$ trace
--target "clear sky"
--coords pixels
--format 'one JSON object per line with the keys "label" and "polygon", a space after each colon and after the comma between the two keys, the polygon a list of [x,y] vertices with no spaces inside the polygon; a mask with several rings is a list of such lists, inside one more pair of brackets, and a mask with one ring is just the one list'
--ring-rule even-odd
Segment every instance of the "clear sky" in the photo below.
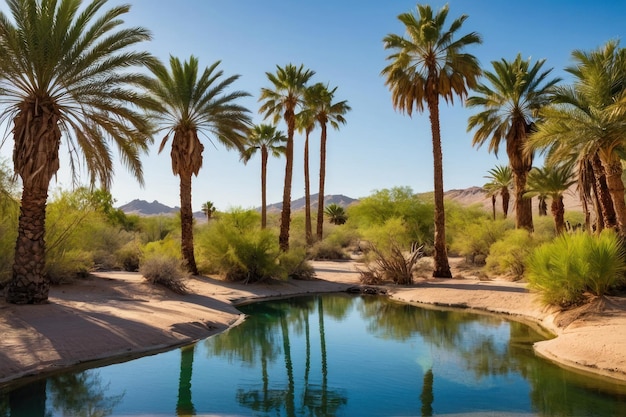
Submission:
{"label": "clear sky", "polygon": [[[183,60],[195,54],[204,68],[220,59],[225,75],[241,74],[234,88],[248,92],[253,96],[241,103],[250,109],[256,124],[263,122],[259,110],[258,96],[262,87],[271,87],[265,72],[275,72],[277,65],[301,64],[317,73],[312,80],[337,88],[335,100],[346,100],[353,110],[346,115],[347,123],[337,131],[328,129],[326,194],[343,194],[353,198],[365,197],[375,190],[407,185],[417,192],[431,191],[433,187],[433,168],[430,126],[427,113],[407,116],[393,110],[389,91],[380,73],[390,52],[383,49],[382,38],[389,33],[404,34],[404,28],[397,18],[398,14],[416,10],[414,0],[227,0],[110,0],[109,4],[129,3],[133,6],[125,18],[127,24],[144,26],[152,32],[153,40],[142,46],[166,62],[171,54]],[[449,3],[448,24],[464,13],[469,16],[459,33],[479,32],[484,42],[467,50],[478,58],[483,68],[492,69],[491,60],[512,59],[520,52],[524,58],[547,59],[544,68],[554,68],[553,75],[569,80],[563,68],[570,64],[571,52],[576,49],[592,50],[612,39],[621,39],[626,29],[626,0],[526,0],[522,2],[503,0],[436,0],[428,3],[436,10]],[[194,212],[200,209],[203,202],[212,201],[220,211],[235,207],[252,208],[260,205],[260,157],[256,156],[246,166],[239,162],[239,154],[205,142],[204,164],[192,187]],[[484,185],[488,169],[507,162],[504,146],[497,157],[488,153],[486,147],[476,148],[471,145],[472,133],[466,133],[467,118],[474,112],[457,101],[451,107],[442,102],[440,118],[442,134],[445,190]],[[148,155],[143,158],[146,187],[141,188],[123,166],[117,166],[112,192],[118,206],[137,198],[179,206],[179,179],[172,174],[169,150],[156,154],[162,137],[157,137]],[[282,202],[284,159],[269,160],[268,179],[268,203]],[[302,135],[295,135],[295,160],[292,195],[294,199],[304,196]],[[319,128],[311,134],[311,191],[316,194],[319,163]],[[54,187],[70,188],[71,183],[63,169]],[[10,158],[13,141],[7,141],[0,154]],[[287,130],[282,122],[278,128]]]}

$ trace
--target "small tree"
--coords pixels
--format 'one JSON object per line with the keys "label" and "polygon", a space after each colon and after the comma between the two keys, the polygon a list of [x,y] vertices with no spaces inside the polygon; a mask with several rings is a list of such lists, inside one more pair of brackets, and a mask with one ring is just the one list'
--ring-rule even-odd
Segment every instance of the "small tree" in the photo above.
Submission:
{"label": "small tree", "polygon": [[216,208],[213,203],[214,202],[208,201],[202,204],[202,211],[205,215],[207,219],[207,221],[210,221],[212,217],[216,210]]}
{"label": "small tree", "polygon": [[344,208],[336,203],[332,203],[325,207],[324,214],[328,217],[330,224],[340,225],[345,224],[348,218]]}

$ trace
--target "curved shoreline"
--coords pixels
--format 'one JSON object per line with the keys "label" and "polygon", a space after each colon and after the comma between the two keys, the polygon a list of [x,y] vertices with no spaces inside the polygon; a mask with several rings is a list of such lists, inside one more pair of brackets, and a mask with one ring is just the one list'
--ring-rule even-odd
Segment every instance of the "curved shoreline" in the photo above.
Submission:
{"label": "curved shoreline", "polygon": [[[317,293],[340,292],[360,283],[354,262],[313,262],[318,280],[277,282],[249,285],[226,282],[206,277],[197,277],[189,282],[191,294],[180,296],[158,287],[151,286],[137,273],[110,272],[94,274],[92,278],[52,289],[49,304],[34,306],[16,306],[0,302],[0,387],[23,381],[25,377],[55,373],[71,367],[89,367],[132,359],[189,344],[223,331],[236,324],[243,316],[236,308],[238,304],[263,299]],[[465,308],[508,316],[513,319],[534,322],[557,336],[535,344],[535,352],[562,366],[610,378],[618,383],[626,383],[626,298],[609,299],[603,311],[583,311],[563,313],[541,307],[536,298],[523,284],[499,280],[484,281],[467,279],[423,280],[410,287],[384,286],[391,298],[400,302],[444,307]]]}

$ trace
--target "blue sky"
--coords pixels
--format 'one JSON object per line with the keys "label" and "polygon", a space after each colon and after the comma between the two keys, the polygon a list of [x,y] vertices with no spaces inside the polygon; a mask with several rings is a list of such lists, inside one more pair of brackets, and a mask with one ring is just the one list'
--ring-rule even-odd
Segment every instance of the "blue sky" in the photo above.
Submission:
{"label": "blue sky", "polygon": [[[234,88],[248,92],[253,96],[241,103],[250,109],[255,123],[264,122],[258,112],[260,88],[270,86],[265,73],[290,63],[304,66],[316,72],[313,81],[337,87],[336,100],[347,100],[352,109],[346,116],[347,124],[328,133],[326,194],[342,194],[355,198],[367,196],[375,190],[397,186],[409,186],[416,192],[432,191],[433,169],[430,126],[427,113],[407,116],[393,110],[389,92],[380,73],[390,52],[383,49],[382,38],[389,33],[404,34],[404,28],[397,18],[398,14],[416,10],[416,3],[411,0],[315,0],[227,0],[110,0],[109,4],[130,3],[132,8],[125,18],[127,24],[144,26],[152,32],[154,40],[142,46],[166,62],[171,54],[185,60],[192,54],[198,57],[203,68],[220,59],[225,75],[239,74],[241,78],[234,84]],[[448,23],[462,14],[469,15],[460,33],[479,32],[484,42],[466,51],[478,57],[483,68],[491,69],[491,60],[512,59],[519,53],[525,58],[546,59],[545,68],[554,68],[553,75],[569,80],[563,69],[569,64],[573,49],[591,50],[611,39],[621,39],[625,28],[626,0],[528,0],[521,2],[498,0],[438,0],[427,3],[437,10],[447,3],[450,7]],[[260,205],[260,157],[255,157],[246,165],[240,164],[238,153],[205,143],[204,166],[193,182],[193,210],[199,210],[203,202],[212,201],[220,211],[235,207],[252,208]],[[503,148],[497,159],[484,148],[471,147],[472,133],[466,133],[467,119],[476,110],[468,110],[457,100],[453,106],[441,105],[441,123],[444,167],[444,188],[448,190],[483,185],[488,169],[508,162]],[[171,206],[179,205],[178,178],[171,173],[169,149],[158,155],[159,136],[144,159],[145,187],[141,188],[122,166],[117,166],[112,193],[119,206],[134,199],[155,200]],[[284,159],[270,159],[268,174],[268,203],[282,201]],[[304,196],[302,150],[303,136],[295,135],[295,160],[292,195],[294,199]],[[316,194],[319,163],[319,129],[311,134],[311,192]],[[72,184],[63,169],[53,187],[69,188]],[[13,142],[8,140],[0,153],[10,158]]]}

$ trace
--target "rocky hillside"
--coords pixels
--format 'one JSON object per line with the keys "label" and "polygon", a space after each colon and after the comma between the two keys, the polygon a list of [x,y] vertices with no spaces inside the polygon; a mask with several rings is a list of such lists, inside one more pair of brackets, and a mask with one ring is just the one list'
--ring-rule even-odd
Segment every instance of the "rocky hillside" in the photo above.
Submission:
{"label": "rocky hillside", "polygon": [[[341,195],[329,195],[325,196],[324,201],[324,206],[331,204],[337,204],[345,208],[346,207],[358,201],[358,200],[339,194]],[[304,210],[306,202],[305,201],[305,197],[292,201],[292,211]],[[268,212],[277,212],[281,211],[282,207],[282,202],[272,204],[267,207]],[[312,194],[311,197],[311,205],[312,209],[316,210],[318,203],[318,194]]]}
{"label": "rocky hillside", "polygon": [[136,199],[124,205],[119,207],[123,212],[127,214],[150,215],[162,215],[173,214],[179,211],[181,209],[177,207],[172,208],[156,201],[150,202],[144,200]]}

